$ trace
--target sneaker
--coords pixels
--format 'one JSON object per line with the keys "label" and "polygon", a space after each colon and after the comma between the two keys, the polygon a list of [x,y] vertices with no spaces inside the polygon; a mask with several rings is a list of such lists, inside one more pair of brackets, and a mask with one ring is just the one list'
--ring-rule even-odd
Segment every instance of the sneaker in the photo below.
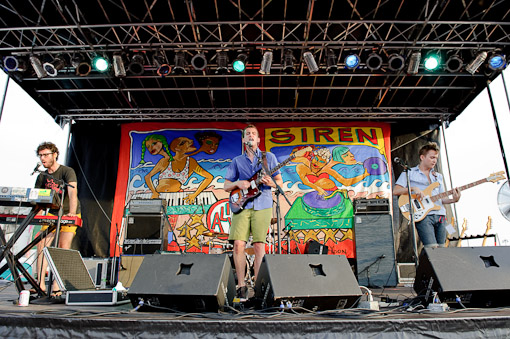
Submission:
{"label": "sneaker", "polygon": [[246,301],[248,298],[248,287],[246,286],[242,286],[238,288],[237,289],[237,297],[239,298],[241,302]]}

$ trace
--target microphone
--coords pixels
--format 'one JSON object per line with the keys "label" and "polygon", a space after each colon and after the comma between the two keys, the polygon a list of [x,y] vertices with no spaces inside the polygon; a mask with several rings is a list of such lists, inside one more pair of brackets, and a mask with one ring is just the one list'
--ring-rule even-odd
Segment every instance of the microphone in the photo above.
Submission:
{"label": "microphone", "polygon": [[31,174],[32,175],[33,175],[38,172],[39,172],[39,167],[42,165],[40,164],[42,163],[38,162],[33,171]]}
{"label": "microphone", "polygon": [[398,164],[402,164],[404,163],[403,160],[398,157],[395,157],[394,160],[394,162]]}
{"label": "microphone", "polygon": [[252,147],[252,145],[251,141],[246,141],[245,144],[246,146],[251,147]]}

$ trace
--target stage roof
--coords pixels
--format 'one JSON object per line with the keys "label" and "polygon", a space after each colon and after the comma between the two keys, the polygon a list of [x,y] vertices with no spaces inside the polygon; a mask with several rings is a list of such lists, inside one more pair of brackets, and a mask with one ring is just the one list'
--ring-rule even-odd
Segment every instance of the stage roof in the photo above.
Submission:
{"label": "stage roof", "polygon": [[[11,0],[0,3],[0,49],[4,68],[11,69],[10,75],[43,107],[59,121],[80,120],[202,120],[236,120],[240,121],[349,119],[393,122],[409,119],[452,121],[500,71],[489,69],[487,60],[498,53],[508,54],[510,47],[510,2],[502,0],[443,0],[439,1],[395,0],[286,0],[282,1],[190,0],[97,0],[89,1],[67,0]],[[96,55],[119,61],[104,74],[87,67]],[[433,52],[441,56],[439,71],[425,71],[423,62]],[[247,55],[248,63],[244,73],[236,73],[231,64],[241,52]],[[345,56],[356,53],[360,58],[360,65],[352,70],[346,67]],[[260,73],[263,56],[268,57],[272,54],[272,63],[264,75]],[[466,67],[477,57],[487,57],[469,72]],[[421,60],[415,73],[408,64],[419,54]],[[312,57],[319,69],[312,74],[307,63]],[[46,68],[56,76],[44,75],[44,63],[54,63]]]}

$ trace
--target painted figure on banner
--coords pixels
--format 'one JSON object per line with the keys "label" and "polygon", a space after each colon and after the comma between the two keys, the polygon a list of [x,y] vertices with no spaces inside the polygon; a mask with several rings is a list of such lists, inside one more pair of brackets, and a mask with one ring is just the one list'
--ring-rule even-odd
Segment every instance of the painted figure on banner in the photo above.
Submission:
{"label": "painted figure on banner", "polygon": [[[176,137],[170,144],[169,148],[174,154],[172,157],[163,146],[162,141],[152,139],[148,139],[142,146],[147,148],[151,154],[158,154],[163,156],[149,173],[145,177],[145,181],[152,194],[152,198],[158,198],[161,192],[179,192],[181,188],[187,181],[193,172],[204,178],[198,188],[192,193],[185,197],[184,201],[189,204],[193,203],[197,195],[201,193],[213,180],[213,176],[199,165],[195,159],[190,157],[187,153],[197,150],[193,145],[193,141],[186,137]],[[157,186],[154,185],[152,178],[159,173]]]}

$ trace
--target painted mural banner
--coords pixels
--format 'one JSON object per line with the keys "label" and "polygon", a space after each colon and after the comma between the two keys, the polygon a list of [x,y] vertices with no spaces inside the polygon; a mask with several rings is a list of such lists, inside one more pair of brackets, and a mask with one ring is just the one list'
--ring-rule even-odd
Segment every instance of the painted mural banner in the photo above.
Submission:
{"label": "painted mural banner", "polygon": [[[122,126],[122,130],[117,183],[111,234],[111,253],[119,253],[119,225],[126,229],[125,217],[129,214],[129,202],[133,199],[163,199],[167,201],[166,213],[168,221],[164,224],[165,249],[171,251],[182,250],[190,252],[221,253],[230,249],[227,239],[230,227],[231,213],[228,200],[229,194],[223,190],[224,176],[232,159],[243,152],[241,140],[244,123],[188,123],[130,123]],[[281,235],[286,234],[281,243],[284,252],[302,253],[307,242],[315,240],[328,245],[330,254],[343,254],[350,258],[355,257],[353,223],[353,199],[366,198],[389,198],[391,192],[389,158],[389,126],[381,123],[330,123],[326,128],[322,123],[310,122],[297,124],[279,123],[263,123],[257,124],[261,139],[260,149],[273,152],[280,163],[306,147],[307,152],[301,152],[281,169],[284,184],[282,188],[290,204],[280,196],[280,212],[283,217]],[[274,232],[270,231],[268,235],[268,252],[276,247]],[[177,237],[177,244],[173,239],[172,230]]]}

